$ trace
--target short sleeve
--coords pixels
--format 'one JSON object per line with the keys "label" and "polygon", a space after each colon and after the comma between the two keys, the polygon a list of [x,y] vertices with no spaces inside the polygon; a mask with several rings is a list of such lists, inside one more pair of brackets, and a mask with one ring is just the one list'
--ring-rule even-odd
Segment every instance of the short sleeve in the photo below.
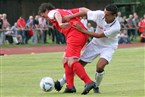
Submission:
{"label": "short sleeve", "polygon": [[105,36],[109,38],[116,36],[118,33],[119,35],[120,29],[120,27],[112,27],[108,30],[104,31]]}
{"label": "short sleeve", "polygon": [[56,12],[59,12],[56,10],[52,10],[48,13],[48,17],[51,19],[54,19],[54,16]]}
{"label": "short sleeve", "polygon": [[99,20],[100,16],[102,18],[104,14],[104,12],[100,10],[95,10],[97,11],[88,11],[87,14],[87,18],[88,20],[92,20],[92,21],[96,22],[98,18]]}
{"label": "short sleeve", "polygon": [[87,14],[87,18],[88,20],[92,20],[92,21],[96,22],[97,18],[97,16],[96,11],[88,11]]}

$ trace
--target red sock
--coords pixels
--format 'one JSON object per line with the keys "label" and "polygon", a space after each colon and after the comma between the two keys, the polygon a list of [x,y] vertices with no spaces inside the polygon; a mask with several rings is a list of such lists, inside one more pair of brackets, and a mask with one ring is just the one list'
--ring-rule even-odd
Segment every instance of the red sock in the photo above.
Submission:
{"label": "red sock", "polygon": [[87,74],[83,66],[78,62],[74,62],[72,65],[72,70],[73,68],[74,74],[75,72],[77,76],[84,81],[85,84],[91,83],[92,81]]}
{"label": "red sock", "polygon": [[66,78],[67,88],[72,88],[74,85],[74,74],[73,70],[69,67],[67,63],[64,64]]}

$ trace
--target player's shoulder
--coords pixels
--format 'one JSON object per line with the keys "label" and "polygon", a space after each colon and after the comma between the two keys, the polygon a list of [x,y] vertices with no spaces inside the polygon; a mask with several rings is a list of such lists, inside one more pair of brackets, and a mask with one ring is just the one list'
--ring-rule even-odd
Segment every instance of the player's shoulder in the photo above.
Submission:
{"label": "player's shoulder", "polygon": [[48,16],[50,19],[54,19],[54,14],[59,11],[56,9],[49,11]]}
{"label": "player's shoulder", "polygon": [[112,26],[112,28],[115,28],[119,30],[120,32],[121,27],[120,22],[116,19],[115,18],[115,22]]}
{"label": "player's shoulder", "polygon": [[94,11],[89,11],[89,13],[93,13],[97,15],[98,16],[104,16],[104,11],[100,10],[96,10]]}
{"label": "player's shoulder", "polygon": [[115,19],[116,22],[115,25],[119,25],[120,27],[120,23],[118,19]]}
{"label": "player's shoulder", "polygon": [[104,11],[100,10],[95,10],[95,13],[102,15],[103,14],[104,16]]}
{"label": "player's shoulder", "polygon": [[101,17],[104,17],[105,14],[104,11],[100,10],[97,10],[97,14]]}
{"label": "player's shoulder", "polygon": [[97,13],[104,14],[104,11],[100,10],[96,10]]}

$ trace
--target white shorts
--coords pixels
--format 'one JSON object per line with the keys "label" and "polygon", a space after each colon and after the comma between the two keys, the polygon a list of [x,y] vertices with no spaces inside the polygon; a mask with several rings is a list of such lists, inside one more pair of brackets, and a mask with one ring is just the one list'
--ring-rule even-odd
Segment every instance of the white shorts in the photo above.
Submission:
{"label": "white shorts", "polygon": [[106,47],[93,44],[95,43],[90,42],[86,47],[83,53],[80,58],[81,60],[87,62],[91,62],[96,58],[99,56],[101,57],[99,58],[103,58],[107,60],[109,64],[111,60],[114,53],[116,49],[108,47]]}

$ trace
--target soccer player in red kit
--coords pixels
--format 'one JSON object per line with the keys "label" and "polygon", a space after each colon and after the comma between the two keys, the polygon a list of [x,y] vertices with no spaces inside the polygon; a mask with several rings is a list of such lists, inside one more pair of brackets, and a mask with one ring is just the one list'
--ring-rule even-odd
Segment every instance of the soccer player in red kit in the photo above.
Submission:
{"label": "soccer player in red kit", "polygon": [[[82,33],[73,27],[73,23],[76,22],[78,23],[85,28],[81,22],[80,21],[80,17],[72,18],[74,19],[69,20],[69,22],[62,22],[62,17],[67,15],[71,15],[76,13],[79,12],[80,9],[79,8],[67,10],[65,9],[55,9],[53,5],[49,3],[44,3],[40,5],[39,10],[39,14],[43,17],[47,18],[50,22],[52,22],[54,26],[58,29],[58,31],[64,34],[66,39],[66,43],[67,43],[65,52],[63,61],[65,72],[66,77],[66,81],[67,85],[65,90],[64,93],[72,93],[76,92],[76,90],[74,84],[74,74],[76,74],[80,79],[84,81],[85,85],[85,88],[83,92],[81,93],[84,95],[88,93],[89,93],[90,90],[95,87],[95,83],[90,79],[86,72],[84,68],[78,61],[79,57],[80,59],[80,54],[83,47],[87,41],[88,39],[88,35]],[[59,91],[58,89],[57,91]]]}

